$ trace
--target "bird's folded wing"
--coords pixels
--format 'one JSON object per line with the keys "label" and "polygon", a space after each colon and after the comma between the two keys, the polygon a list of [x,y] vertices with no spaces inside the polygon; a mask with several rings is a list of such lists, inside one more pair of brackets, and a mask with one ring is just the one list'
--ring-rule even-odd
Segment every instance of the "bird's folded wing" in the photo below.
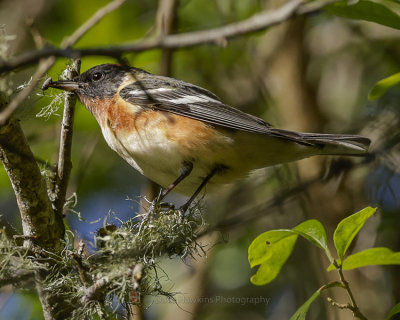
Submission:
{"label": "bird's folded wing", "polygon": [[139,105],[145,108],[169,112],[202,121],[214,125],[220,126],[231,129],[245,131],[273,136],[289,140],[306,145],[312,145],[314,144],[303,140],[301,136],[294,132],[283,132],[273,129],[270,124],[261,119],[224,104],[220,100],[217,96],[205,89],[188,83],[170,78],[158,76],[154,76],[148,79],[144,78],[123,88],[120,92],[121,98],[133,104]]}

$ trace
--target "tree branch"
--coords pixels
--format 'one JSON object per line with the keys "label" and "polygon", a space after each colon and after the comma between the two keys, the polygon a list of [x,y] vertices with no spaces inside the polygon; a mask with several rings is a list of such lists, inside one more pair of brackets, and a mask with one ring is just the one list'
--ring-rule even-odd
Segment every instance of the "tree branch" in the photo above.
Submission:
{"label": "tree branch", "polygon": [[[46,251],[58,253],[64,248],[63,242],[65,233],[65,229],[62,218],[54,212],[49,198],[47,192],[47,186],[35,160],[20,126],[18,120],[11,118],[6,124],[0,127],[0,158],[9,177],[15,193],[21,217],[24,236],[24,247],[30,248],[38,247]],[[48,269],[35,271],[35,278],[36,286],[43,309],[45,320],[56,319],[58,314],[67,315],[71,312],[73,306],[65,302],[63,298],[47,290],[44,284],[48,273]],[[8,144],[13,146],[12,150],[6,147]]]}
{"label": "tree branch", "polygon": [[304,3],[300,0],[292,0],[274,10],[270,10],[256,14],[249,18],[240,22],[233,23],[213,29],[161,36],[154,39],[146,39],[135,43],[115,46],[76,49],[70,48],[59,48],[48,46],[42,49],[28,52],[8,61],[4,61],[0,63],[0,74],[6,72],[19,68],[28,66],[36,63],[41,59],[51,56],[56,57],[80,58],[84,56],[94,55],[118,58],[124,53],[129,52],[140,52],[155,49],[174,49],[186,47],[190,47],[203,44],[218,44],[235,37],[263,30],[283,22],[295,16],[304,15],[320,11],[324,7],[339,0],[327,0],[318,2]]}
{"label": "tree branch", "polygon": [[[62,219],[56,216],[53,210],[48,196],[46,183],[42,176],[17,119],[10,119],[6,125],[0,127],[0,158],[11,181],[17,200],[18,206],[20,211],[25,240],[24,244],[27,248],[33,244],[53,252],[59,251],[63,248],[62,239],[63,241],[65,231]],[[13,150],[6,147],[8,144],[13,145]]]}
{"label": "tree branch", "polygon": [[[2,277],[0,277],[0,288],[7,285],[12,285],[19,288],[34,288],[34,270],[25,269],[21,260],[20,257],[13,257],[6,258],[9,259],[7,265],[6,272],[2,274]],[[25,247],[24,249],[26,252],[27,250]]]}
{"label": "tree branch", "polygon": [[25,270],[15,270],[15,273],[4,278],[0,278],[0,288],[7,285],[13,285],[14,287],[23,288],[30,288],[34,287],[34,283],[33,281],[34,277],[34,273],[33,271]]}

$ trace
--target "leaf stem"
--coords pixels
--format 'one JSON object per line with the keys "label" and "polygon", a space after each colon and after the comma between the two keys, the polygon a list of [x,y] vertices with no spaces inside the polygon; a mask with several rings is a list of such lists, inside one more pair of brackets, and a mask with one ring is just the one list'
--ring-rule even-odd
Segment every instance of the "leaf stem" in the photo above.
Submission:
{"label": "leaf stem", "polygon": [[335,306],[343,309],[344,308],[348,309],[352,311],[354,316],[359,319],[362,320],[368,320],[361,312],[356,302],[353,294],[350,288],[349,284],[347,280],[346,281],[343,274],[342,265],[337,264],[337,261],[334,261],[334,265],[338,270],[340,279],[343,285],[343,287],[347,292],[351,301],[351,304],[344,304],[346,305],[339,304],[335,302],[331,299],[330,302]]}

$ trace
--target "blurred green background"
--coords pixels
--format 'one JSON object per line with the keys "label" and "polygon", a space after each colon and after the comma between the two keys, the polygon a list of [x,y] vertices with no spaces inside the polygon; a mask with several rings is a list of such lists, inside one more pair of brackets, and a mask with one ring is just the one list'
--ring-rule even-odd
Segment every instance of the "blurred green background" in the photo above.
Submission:
{"label": "blurred green background", "polygon": [[[399,134],[400,92],[398,87],[391,88],[379,101],[370,102],[366,99],[375,82],[400,70],[400,31],[367,22],[351,21],[322,12],[311,16],[297,18],[268,30],[230,40],[223,45],[204,45],[174,51],[171,64],[172,76],[204,87],[219,95],[225,103],[261,117],[275,126],[300,131],[363,134],[374,140],[370,150],[374,155],[365,159],[316,158],[258,171],[234,185],[224,187],[215,195],[206,195],[207,221],[212,225],[239,215],[239,222],[202,238],[208,256],[186,261],[163,259],[161,266],[165,272],[164,289],[176,293],[177,304],[155,297],[145,298],[145,319],[288,319],[301,304],[324,282],[336,279],[336,274],[324,272],[329,263],[317,250],[301,240],[277,280],[264,287],[255,287],[248,282],[252,272],[247,261],[247,249],[252,240],[262,232],[275,228],[291,228],[307,218],[317,218],[327,227],[329,239],[338,222],[344,217],[368,205],[378,206],[381,212],[368,223],[358,238],[354,251],[373,246],[386,246],[396,251],[400,251],[400,217]],[[107,146],[93,116],[78,102],[74,127],[73,166],[69,195],[76,193],[78,201],[75,209],[85,220],[80,222],[77,214],[70,212],[66,218],[71,230],[90,243],[93,239],[93,232],[101,226],[106,216],[112,212],[122,219],[133,216],[139,209],[138,198],[147,181]],[[102,0],[2,0],[0,4],[0,23],[3,32],[17,37],[8,43],[14,56],[36,47],[27,20],[32,19],[34,28],[46,40],[56,46],[108,1]],[[80,40],[75,47],[97,47],[137,41],[145,37],[153,37],[158,1],[139,1],[129,0],[119,9],[109,14]],[[216,27],[247,18],[258,12],[281,5],[280,1],[244,0],[181,0],[177,10],[175,32],[186,32]],[[49,117],[37,117],[41,110],[49,105],[57,92],[36,90],[17,112],[35,156],[42,161],[43,169],[53,166],[57,159],[62,106]],[[400,280],[398,267],[369,267],[346,273],[363,313],[371,319],[380,319],[400,298]],[[42,319],[40,307],[35,293],[4,287],[0,293],[0,319]],[[4,169],[0,167],[0,224],[20,234],[21,228],[14,194]],[[161,49],[124,56],[130,64],[154,73],[160,73]],[[311,308],[308,319],[352,319],[351,313],[328,306],[326,295]],[[12,75],[13,89],[28,81],[35,68],[27,68]],[[97,64],[116,61],[106,57],[83,57],[82,72]],[[68,63],[68,59],[59,59],[48,75],[56,80]],[[338,301],[346,301],[347,297],[337,288],[328,293]],[[268,200],[283,194],[283,200],[268,206]],[[168,200],[180,203],[186,198],[173,194]],[[243,302],[243,298],[254,298],[253,303]],[[293,193],[289,192],[294,186],[300,186]]]}

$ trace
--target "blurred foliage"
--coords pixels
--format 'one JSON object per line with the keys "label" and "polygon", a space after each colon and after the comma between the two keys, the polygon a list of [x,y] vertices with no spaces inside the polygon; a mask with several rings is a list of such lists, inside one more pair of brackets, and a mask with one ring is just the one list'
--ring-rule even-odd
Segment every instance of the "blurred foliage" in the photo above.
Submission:
{"label": "blurred foliage", "polygon": [[390,88],[396,85],[400,84],[400,73],[396,73],[388,77],[377,82],[373,88],[371,90],[368,96],[370,100],[375,100],[379,98]]}
{"label": "blurred foliage", "polygon": [[386,6],[382,4],[370,1],[361,0],[353,4],[343,1],[331,5],[327,10],[333,14],[347,18],[364,20],[378,23],[379,24],[397,29],[400,29],[400,16],[398,15]]}
{"label": "blurred foliage", "polygon": [[[275,125],[290,129],[311,130],[318,127],[322,132],[360,133],[373,139],[372,150],[375,156],[367,159],[355,159],[348,170],[350,160],[325,162],[317,158],[260,171],[230,187],[221,187],[216,197],[209,196],[206,220],[214,225],[229,217],[258,215],[250,222],[244,218],[219,237],[211,238],[206,249],[208,258],[206,271],[200,273],[205,263],[201,258],[184,260],[188,266],[166,259],[160,267],[166,271],[164,288],[172,292],[182,292],[183,297],[204,297],[195,303],[176,298],[178,306],[170,301],[145,305],[148,319],[230,319],[234,318],[259,319],[288,319],[327,277],[318,271],[322,257],[318,251],[299,242],[280,273],[280,277],[266,287],[255,287],[248,282],[250,270],[247,263],[246,250],[254,237],[267,229],[277,229],[299,224],[306,219],[317,218],[330,234],[343,218],[369,203],[382,207],[381,213],[367,223],[349,249],[358,251],[375,246],[391,247],[394,251],[400,251],[400,225],[399,118],[399,86],[393,86],[378,100],[369,103],[368,94],[378,80],[400,72],[400,31],[373,23],[341,18],[324,11],[267,30],[228,41],[225,46],[205,45],[174,51],[172,65],[173,76],[204,87],[216,93],[226,103],[263,118]],[[73,168],[69,193],[77,192],[78,201],[75,209],[86,221],[79,221],[72,212],[66,218],[77,239],[85,239],[89,245],[94,239],[94,232],[101,227],[105,216],[112,210],[124,223],[141,207],[125,198],[137,199],[145,180],[106,146],[96,121],[79,103],[76,110],[72,156]],[[26,26],[27,19],[32,17],[34,28],[50,43],[57,45],[108,1],[96,0],[21,0],[0,2],[0,20],[15,56],[35,47],[31,31]],[[120,9],[109,14],[77,43],[77,47],[92,47],[119,44],[154,36],[154,24],[158,1],[130,1]],[[260,0],[221,0],[215,1],[181,0],[178,9],[177,32],[201,30],[240,20],[279,4]],[[57,159],[61,107],[48,119],[35,116],[52,103],[55,92],[48,91],[44,94],[37,90],[17,112],[30,144],[44,171],[53,167]],[[370,267],[349,273],[348,278],[361,305],[366,305],[365,313],[372,319],[381,319],[400,297],[400,281],[398,269]],[[0,224],[12,234],[21,234],[21,229],[14,194],[5,171],[0,168]],[[23,315],[19,311],[21,303],[39,309],[37,297],[20,292],[15,295],[2,291],[0,298],[0,319],[37,319],[37,313],[30,311]],[[157,74],[159,70],[161,51],[153,51],[124,55],[131,64]],[[309,319],[347,319],[344,313],[336,314],[316,300],[307,315]],[[28,68],[9,75],[15,89],[29,80],[34,68]],[[115,61],[105,57],[85,57],[82,62],[83,71],[97,64]],[[48,74],[56,80],[69,61],[59,58]],[[325,172],[327,179],[308,180],[307,172]],[[381,2],[393,12],[399,12],[398,3]],[[271,207],[263,205],[275,195],[281,196]],[[264,298],[256,301],[242,303],[240,298]],[[183,199],[173,194],[168,201],[179,202]],[[300,115],[289,108],[293,102]],[[372,285],[365,289],[365,278]],[[287,191],[298,185],[294,193]],[[215,298],[208,304],[206,298]]]}

